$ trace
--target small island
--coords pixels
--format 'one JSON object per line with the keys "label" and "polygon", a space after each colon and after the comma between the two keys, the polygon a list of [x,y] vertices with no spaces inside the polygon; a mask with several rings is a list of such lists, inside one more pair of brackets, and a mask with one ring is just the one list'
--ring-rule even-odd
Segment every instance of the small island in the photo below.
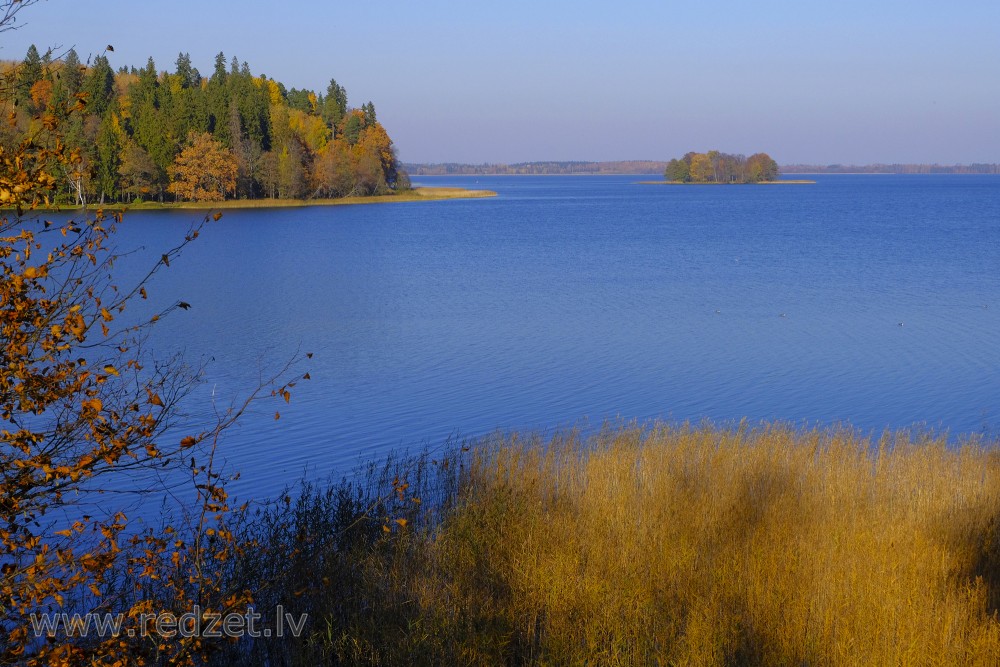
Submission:
{"label": "small island", "polygon": [[779,169],[777,163],[766,153],[756,153],[748,157],[741,154],[734,155],[712,150],[705,153],[689,152],[679,159],[673,159],[668,162],[664,174],[666,184],[755,184],[788,183],[810,183],[814,181],[778,181]]}

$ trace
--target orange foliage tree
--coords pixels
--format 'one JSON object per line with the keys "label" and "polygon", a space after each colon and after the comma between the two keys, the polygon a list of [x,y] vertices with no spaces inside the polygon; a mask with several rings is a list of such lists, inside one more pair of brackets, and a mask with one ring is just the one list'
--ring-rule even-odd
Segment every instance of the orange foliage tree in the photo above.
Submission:
{"label": "orange foliage tree", "polygon": [[[190,307],[181,301],[130,319],[129,305],[148,298],[147,281],[198,236],[205,219],[154,263],[146,277],[128,286],[114,280],[115,254],[110,248],[120,217],[97,213],[65,222],[43,220],[34,210],[49,201],[58,184],[54,173],[73,168],[81,159],[59,137],[59,118],[81,112],[86,96],[81,94],[70,107],[42,112],[37,120],[44,131],[0,152],[0,259],[0,472],[0,665],[153,664],[198,664],[214,647],[201,634],[157,634],[149,630],[150,615],[212,614],[245,611],[252,600],[251,592],[226,588],[225,564],[243,551],[230,530],[232,515],[222,477],[212,464],[220,434],[270,385],[266,383],[207,427],[187,433],[171,430],[179,403],[198,378],[179,359],[155,360],[142,346],[150,327],[171,311]],[[193,481],[189,514],[158,530],[133,528],[126,513],[98,494],[135,488],[145,470],[174,470]],[[61,611],[115,614],[120,624],[111,635],[83,637],[66,632],[40,633],[38,621]],[[225,189],[228,175],[208,186],[198,177],[192,193]],[[288,400],[290,383],[269,392]],[[196,136],[194,144],[210,154],[215,148]]]}
{"label": "orange foliage tree", "polygon": [[181,198],[196,201],[222,201],[227,194],[235,191],[238,167],[236,158],[229,149],[214,139],[207,133],[191,133],[188,138],[189,145],[178,155],[170,171],[172,181],[167,190]]}
{"label": "orange foliage tree", "polygon": [[33,84],[30,90],[30,98],[37,109],[43,110],[48,104],[52,94],[53,87],[51,81],[44,79]]}
{"label": "orange foliage tree", "polygon": [[336,139],[324,147],[318,155],[314,164],[313,177],[314,192],[319,196],[326,197],[337,197],[349,194],[354,186],[354,176],[349,147],[346,142],[340,139]]}

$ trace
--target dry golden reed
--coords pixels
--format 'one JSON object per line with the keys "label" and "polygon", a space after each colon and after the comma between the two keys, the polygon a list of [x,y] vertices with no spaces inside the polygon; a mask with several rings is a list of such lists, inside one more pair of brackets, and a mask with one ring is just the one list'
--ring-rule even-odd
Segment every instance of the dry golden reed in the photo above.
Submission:
{"label": "dry golden reed", "polygon": [[996,528],[1000,506],[1000,458],[991,445],[948,445],[943,438],[900,432],[870,438],[848,429],[807,431],[779,425],[731,428],[658,426],[609,429],[585,439],[571,432],[549,439],[497,436],[464,455],[460,489],[438,521],[396,533],[377,549],[366,549],[352,565],[364,591],[365,614],[340,611],[323,643],[323,654],[345,663],[611,665],[919,665],[1000,664],[1000,550]]}

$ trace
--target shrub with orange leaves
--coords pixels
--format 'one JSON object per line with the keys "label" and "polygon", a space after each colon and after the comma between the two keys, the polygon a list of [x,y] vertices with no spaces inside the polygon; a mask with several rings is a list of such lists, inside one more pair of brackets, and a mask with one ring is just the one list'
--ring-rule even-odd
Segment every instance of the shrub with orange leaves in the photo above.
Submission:
{"label": "shrub with orange leaves", "polygon": [[[223,577],[226,563],[241,551],[227,523],[233,513],[213,457],[221,434],[270,385],[266,383],[199,433],[179,434],[170,431],[179,402],[198,379],[179,359],[156,361],[141,346],[151,326],[171,311],[188,305],[178,301],[142,318],[126,319],[129,303],[148,298],[147,282],[196,237],[209,218],[193,226],[179,243],[165,253],[136,284],[120,285],[114,279],[115,254],[110,245],[122,215],[98,211],[65,221],[42,219],[37,209],[51,200],[58,173],[80,160],[61,140],[56,114],[41,119],[41,132],[12,148],[0,152],[0,294],[0,474],[0,664],[192,664],[212,650],[212,644],[197,636],[149,636],[141,626],[143,614],[244,611],[251,600],[249,592],[227,589]],[[190,513],[175,525],[141,531],[131,528],[127,514],[98,494],[107,489],[125,490],[148,468],[180,470],[194,482]],[[123,623],[113,637],[39,636],[31,618],[64,611],[120,614]],[[271,392],[287,400],[289,383]],[[84,502],[101,507],[100,513],[83,509]],[[77,111],[85,104],[82,98],[65,113]]]}

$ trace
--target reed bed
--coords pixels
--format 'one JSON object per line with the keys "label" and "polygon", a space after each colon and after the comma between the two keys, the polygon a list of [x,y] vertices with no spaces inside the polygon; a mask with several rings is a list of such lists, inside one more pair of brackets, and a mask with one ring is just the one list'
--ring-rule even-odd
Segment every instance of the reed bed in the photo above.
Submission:
{"label": "reed bed", "polygon": [[943,437],[902,431],[870,437],[849,429],[803,430],[781,425],[730,427],[678,425],[609,428],[585,438],[574,431],[550,437],[496,436],[434,458],[391,461],[365,476],[322,491],[313,486],[247,527],[273,557],[269,572],[242,570],[233,573],[277,602],[292,594],[311,619],[306,638],[233,646],[241,660],[272,664],[685,665],[1000,664],[1000,545],[996,526],[1000,512],[1000,458],[992,443],[949,444]]}

